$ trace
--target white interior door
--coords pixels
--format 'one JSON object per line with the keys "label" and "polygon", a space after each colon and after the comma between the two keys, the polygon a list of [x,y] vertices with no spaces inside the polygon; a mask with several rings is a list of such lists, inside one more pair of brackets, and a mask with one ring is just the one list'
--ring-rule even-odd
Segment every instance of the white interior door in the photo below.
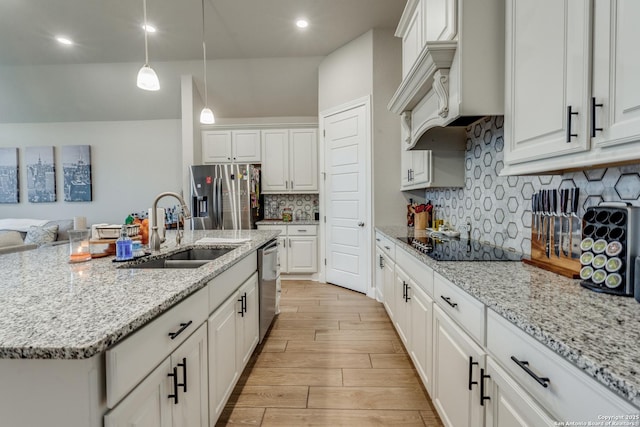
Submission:
{"label": "white interior door", "polygon": [[367,235],[369,228],[367,211],[366,176],[366,150],[369,137],[367,116],[368,112],[366,105],[361,105],[331,115],[324,118],[325,160],[326,182],[325,188],[326,200],[325,204],[326,220],[326,282],[342,286],[360,292],[367,293],[368,265],[367,260],[370,255]]}

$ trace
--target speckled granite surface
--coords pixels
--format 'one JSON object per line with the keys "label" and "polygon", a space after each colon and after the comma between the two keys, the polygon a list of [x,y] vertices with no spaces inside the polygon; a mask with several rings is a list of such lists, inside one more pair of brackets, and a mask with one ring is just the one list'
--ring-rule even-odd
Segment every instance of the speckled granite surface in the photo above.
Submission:
{"label": "speckled granite surface", "polygon": [[257,225],[318,225],[320,221],[314,220],[297,220],[286,222],[281,220],[273,219],[267,219],[256,222]]}
{"label": "speckled granite surface", "polygon": [[621,396],[640,408],[640,353],[637,346],[640,341],[640,304],[631,298],[600,294],[581,287],[578,280],[572,280],[520,262],[438,262],[394,238],[413,235],[413,229],[402,226],[376,227],[379,232],[393,239],[395,243],[496,312]]}
{"label": "speckled granite surface", "polygon": [[276,236],[277,232],[252,230],[247,231],[186,231],[181,249],[174,246],[174,231],[167,231],[167,243],[162,246],[161,254],[173,252],[192,246],[195,241],[203,237],[251,238],[247,242],[221,257],[196,269],[128,269],[126,264],[114,264],[113,257],[94,259],[86,263],[68,264],[68,244],[0,256],[0,358],[80,359],[90,357],[106,349],[189,295],[205,286],[209,281]]}

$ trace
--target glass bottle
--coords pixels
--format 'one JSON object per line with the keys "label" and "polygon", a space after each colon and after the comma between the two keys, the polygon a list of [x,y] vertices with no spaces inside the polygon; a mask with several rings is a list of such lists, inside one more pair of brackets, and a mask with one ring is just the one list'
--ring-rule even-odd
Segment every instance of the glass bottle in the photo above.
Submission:
{"label": "glass bottle", "polygon": [[122,225],[120,236],[116,241],[116,261],[124,261],[133,259],[132,240],[128,237],[126,225]]}

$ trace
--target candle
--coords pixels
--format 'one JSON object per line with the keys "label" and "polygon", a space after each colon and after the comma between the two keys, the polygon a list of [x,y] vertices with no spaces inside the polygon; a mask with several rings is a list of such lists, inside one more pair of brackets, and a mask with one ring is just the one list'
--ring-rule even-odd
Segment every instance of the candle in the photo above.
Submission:
{"label": "candle", "polygon": [[69,262],[71,263],[82,262],[87,261],[91,259],[90,247],[88,239],[89,234],[89,230],[69,230],[70,249]]}

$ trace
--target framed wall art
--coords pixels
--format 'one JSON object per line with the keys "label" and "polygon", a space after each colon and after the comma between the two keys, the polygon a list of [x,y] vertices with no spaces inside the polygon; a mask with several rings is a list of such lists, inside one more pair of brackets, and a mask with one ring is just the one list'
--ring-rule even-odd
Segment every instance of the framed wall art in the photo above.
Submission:
{"label": "framed wall art", "polygon": [[71,202],[87,202],[92,201],[91,162],[90,149],[90,145],[72,145],[61,147],[61,156],[64,180],[63,184],[64,194],[64,201]]}
{"label": "framed wall art", "polygon": [[19,203],[19,177],[18,154],[18,148],[0,148],[0,203],[4,204],[15,203]]}
{"label": "framed wall art", "polygon": [[44,147],[25,147],[25,162],[27,170],[27,189],[28,201],[34,203],[47,203],[56,201],[56,187],[55,174],[54,151],[53,145]]}

